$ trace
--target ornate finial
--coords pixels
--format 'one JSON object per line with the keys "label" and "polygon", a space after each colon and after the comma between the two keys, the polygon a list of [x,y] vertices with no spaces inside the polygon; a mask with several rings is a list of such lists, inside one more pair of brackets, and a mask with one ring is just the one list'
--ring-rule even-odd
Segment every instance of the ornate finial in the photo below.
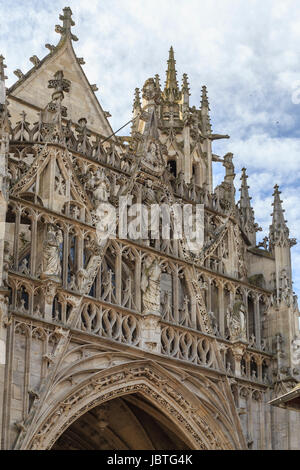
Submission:
{"label": "ornate finial", "polygon": [[23,78],[24,76],[24,75],[20,69],[16,69],[13,73],[19,78],[19,80]]}
{"label": "ornate finial", "polygon": [[247,184],[248,175],[246,173],[246,168],[242,168],[241,184],[241,188],[238,190],[241,192],[239,204],[239,208],[241,219],[242,227],[244,231],[248,236],[249,240],[252,242],[253,246],[256,245],[256,237],[255,235],[257,231],[261,231],[261,229],[255,221],[254,211],[251,205],[251,201],[252,197],[249,196],[249,190],[248,192],[249,187]]}
{"label": "ornate finial", "polygon": [[270,227],[270,242],[271,246],[277,243],[283,244],[289,241],[289,230],[286,224],[287,222],[284,217],[284,213],[285,211],[282,207],[282,202],[283,202],[280,198],[281,191],[279,191],[279,186],[276,184],[274,187],[274,194],[273,192],[274,202],[272,203],[273,209],[273,213],[271,214],[272,218],[272,223]]}
{"label": "ornate finial", "polygon": [[35,55],[33,55],[29,60],[33,63],[36,68],[38,66],[40,62],[39,58]]}
{"label": "ornate finial", "polygon": [[54,88],[56,91],[53,93],[52,98],[53,100],[60,99],[62,100],[64,97],[64,92],[69,92],[71,83],[70,81],[64,78],[64,76],[63,71],[57,71],[54,76],[54,79],[49,80],[48,88]]}
{"label": "ornate finial", "polygon": [[172,100],[177,98],[179,93],[176,68],[175,69],[176,62],[174,58],[174,51],[172,45],[169,52],[168,67],[166,73],[166,80],[164,94],[166,98],[172,101]]}
{"label": "ornate finial", "polygon": [[189,88],[188,77],[186,73],[183,74],[182,83],[182,92],[184,93],[188,93],[186,94],[190,95],[189,91],[191,90]]}
{"label": "ornate finial", "polygon": [[140,92],[139,88],[136,88],[135,91],[134,96],[133,111],[138,110],[142,109],[141,108]]}
{"label": "ornate finial", "polygon": [[3,81],[8,78],[7,77],[5,74],[5,70],[4,69],[8,67],[4,64],[4,59],[3,55],[0,55],[0,81]]}
{"label": "ornate finial", "polygon": [[205,107],[206,108],[210,111],[208,98],[207,91],[207,87],[203,85],[202,90],[201,105],[201,109]]}
{"label": "ornate finial", "polygon": [[3,111],[6,101],[6,96],[5,79],[7,79],[6,75],[5,74],[5,68],[7,68],[7,67],[4,63],[4,58],[1,54],[0,57],[0,111]]}
{"label": "ornate finial", "polygon": [[160,78],[158,74],[156,74],[155,77],[155,85],[158,90],[160,90]]}
{"label": "ornate finial", "polygon": [[59,20],[63,21],[63,26],[59,25],[55,25],[55,31],[60,34],[62,35],[62,39],[66,37],[70,37],[73,41],[78,41],[78,38],[74,35],[72,34],[71,29],[72,26],[75,26],[75,23],[72,18],[72,11],[70,7],[66,7],[62,10],[64,14],[59,16]]}
{"label": "ornate finial", "polygon": [[242,168],[242,174],[241,178],[240,178],[242,182],[241,187],[239,190],[241,193],[240,206],[243,207],[251,207],[251,206],[250,202],[252,198],[249,196],[249,192],[248,191],[249,187],[247,184],[248,175],[246,173],[246,168]]}
{"label": "ornate finial", "polygon": [[6,94],[5,79],[6,79],[5,72],[6,65],[4,63],[4,57],[0,54],[0,192],[1,198],[4,197],[7,201],[8,195],[8,172],[7,174],[8,162],[7,164],[9,149],[9,137],[11,126],[9,119],[10,115],[8,110],[6,98]]}
{"label": "ornate finial", "polygon": [[211,125],[209,112],[210,110],[208,99],[207,90],[206,86],[203,86],[202,88],[201,105],[200,110],[202,118],[202,130],[204,134],[211,134],[212,129]]}

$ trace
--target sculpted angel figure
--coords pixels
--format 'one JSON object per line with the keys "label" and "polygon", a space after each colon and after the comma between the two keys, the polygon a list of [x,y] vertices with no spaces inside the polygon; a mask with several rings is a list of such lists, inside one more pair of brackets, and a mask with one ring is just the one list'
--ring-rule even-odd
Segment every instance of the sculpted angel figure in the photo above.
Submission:
{"label": "sculpted angel figure", "polygon": [[246,331],[246,326],[245,307],[242,301],[238,301],[232,306],[228,306],[226,318],[227,320],[227,325],[229,332],[230,336],[230,340],[238,340],[236,339],[247,340]]}
{"label": "sculpted angel figure", "polygon": [[159,312],[160,308],[160,286],[161,268],[157,260],[152,258],[153,257],[149,256],[145,260],[143,270],[141,283],[141,287],[143,294],[143,313]]}
{"label": "sculpted angel figure", "polygon": [[62,267],[61,269],[60,249],[60,245],[63,241],[63,237],[62,232],[60,229],[56,231],[53,226],[49,226],[46,238],[44,242],[42,264],[43,276],[50,276],[61,277]]}
{"label": "sculpted angel figure", "polygon": [[109,181],[104,172],[100,170],[98,170],[96,174],[94,187],[93,189],[93,193],[95,201],[96,206],[97,206],[102,202],[107,202],[109,198],[110,194],[110,186]]}

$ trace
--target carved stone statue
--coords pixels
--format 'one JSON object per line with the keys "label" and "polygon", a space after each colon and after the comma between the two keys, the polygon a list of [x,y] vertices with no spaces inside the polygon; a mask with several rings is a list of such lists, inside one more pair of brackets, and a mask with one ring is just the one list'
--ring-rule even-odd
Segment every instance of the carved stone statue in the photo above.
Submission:
{"label": "carved stone statue", "polygon": [[213,333],[215,336],[219,336],[219,332],[217,319],[214,313],[214,312],[210,311],[212,312],[208,312],[208,313],[211,323]]}
{"label": "carved stone statue", "polygon": [[103,202],[107,202],[109,198],[110,194],[110,183],[103,170],[98,170],[95,177],[95,181],[93,191],[94,198],[96,207],[98,207],[99,204]]}
{"label": "carved stone statue", "polygon": [[5,241],[4,243],[3,262],[3,285],[7,287],[8,273],[10,266],[10,261],[11,256],[10,255],[9,242]]}
{"label": "carved stone statue", "polygon": [[234,341],[239,339],[240,340],[247,341],[246,325],[245,306],[242,301],[236,301],[233,306],[229,306],[227,310],[227,316],[226,314],[227,321],[227,325],[229,332],[230,340]]}
{"label": "carved stone statue", "polygon": [[160,286],[161,268],[157,260],[150,256],[148,256],[145,260],[142,274],[141,287],[143,294],[143,313],[156,313],[160,311]]}
{"label": "carved stone statue", "polygon": [[159,91],[156,86],[155,82],[153,78],[148,78],[144,84],[142,91],[142,98],[148,101],[157,101],[157,100],[159,97]]}
{"label": "carved stone statue", "polygon": [[142,160],[142,167],[152,174],[159,176],[162,175],[166,167],[166,163],[165,158],[162,152],[160,145],[152,139],[146,145],[145,154]]}
{"label": "carved stone statue", "polygon": [[225,168],[226,172],[225,177],[225,181],[229,183],[232,183],[234,179],[235,176],[234,165],[232,161],[233,159],[233,154],[231,153],[227,153],[224,157],[224,161],[223,165]]}
{"label": "carved stone statue", "polygon": [[42,277],[47,277],[49,276],[59,278],[61,277],[62,267],[61,269],[60,245],[63,241],[63,237],[61,229],[55,230],[54,226],[49,226],[46,238],[44,242],[43,250],[42,267]]}
{"label": "carved stone statue", "polygon": [[148,151],[146,155],[146,161],[147,159],[150,163],[154,164],[156,160],[157,156],[157,144],[153,142],[151,142],[149,146]]}

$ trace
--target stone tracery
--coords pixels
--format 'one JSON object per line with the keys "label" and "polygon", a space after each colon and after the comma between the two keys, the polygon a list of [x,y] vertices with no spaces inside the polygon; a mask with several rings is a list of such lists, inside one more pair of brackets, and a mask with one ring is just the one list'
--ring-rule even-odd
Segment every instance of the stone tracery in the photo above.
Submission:
{"label": "stone tracery", "polygon": [[[273,385],[274,375],[279,385],[294,380],[298,373],[294,357],[292,370],[282,351],[283,339],[274,343],[274,334],[278,327],[274,319],[274,307],[294,318],[299,311],[293,294],[290,262],[278,267],[278,259],[289,260],[289,249],[294,243],[284,222],[278,188],[275,186],[273,219],[268,240],[256,246],[257,226],[250,203],[246,171],[242,175],[241,200],[235,205],[233,154],[227,154],[222,158],[212,154],[212,141],[229,136],[212,133],[206,87],[203,87],[200,110],[189,107],[189,89],[186,74],[180,91],[176,77],[174,52],[171,47],[165,89],[161,90],[158,76],[145,82],[142,100],[136,90],[132,132],[130,137],[111,137],[106,115],[93,95],[93,105],[101,113],[94,118],[103,131],[98,132],[89,120],[64,106],[66,93],[75,107],[71,74],[59,67],[47,86],[54,91],[46,106],[40,107],[36,118],[26,100],[18,102],[18,84],[26,84],[26,76],[19,74],[19,82],[9,90],[7,98],[13,111],[10,117],[6,101],[0,104],[0,136],[1,140],[0,169],[0,215],[5,231],[0,246],[0,280],[5,293],[1,298],[0,333],[11,343],[6,366],[9,382],[4,401],[4,448],[13,446],[8,429],[13,421],[17,448],[50,448],[63,430],[81,414],[100,403],[124,394],[141,393],[155,401],[158,409],[165,409],[171,419],[183,425],[190,447],[207,449],[235,448],[263,446],[264,435],[254,435],[260,408]],[[170,212],[170,240],[162,239],[163,226],[159,220],[157,237],[120,237],[101,242],[97,236],[100,206],[106,202],[118,210],[122,205],[118,196],[126,196],[149,207],[155,203],[204,205],[204,247],[196,254],[189,253],[185,240],[175,240],[176,219],[174,210]],[[165,385],[167,374],[159,378],[155,365],[130,366],[109,377],[116,349],[123,354],[125,346],[132,359],[148,357],[156,364],[163,360],[164,367],[187,371],[190,389],[181,394],[172,386]],[[207,409],[214,411],[215,420],[188,407],[188,397],[203,396],[203,383],[211,390],[210,377],[223,385],[219,400],[224,408],[219,414],[212,395],[206,391]],[[70,32],[73,25],[70,9],[66,8],[62,17],[63,25],[55,29],[61,34],[60,48],[75,61],[82,79],[81,60],[76,58],[71,43],[76,37]],[[85,362],[89,355],[99,361],[104,347],[112,352],[106,378],[97,382]],[[226,172],[224,181],[213,191],[212,161],[222,162]],[[64,398],[45,411],[56,380],[64,384]],[[32,76],[47,63],[34,57]],[[73,353],[83,368],[70,374]],[[73,392],[72,388],[82,373],[86,386]],[[12,371],[19,366],[20,383],[13,383]],[[110,380],[119,388],[117,392],[110,389],[103,393]],[[5,82],[3,61],[0,57],[1,84]],[[49,60],[54,60],[58,49],[50,47]],[[92,400],[77,409],[77,404],[90,395]],[[16,400],[22,400],[22,411],[15,411]],[[84,352],[84,343],[94,341],[90,350]],[[54,432],[56,420],[60,420],[59,432]],[[48,83],[38,83],[44,93]],[[249,417],[248,422],[242,417],[244,408]],[[19,357],[18,348],[25,351],[25,357]],[[224,412],[226,400],[233,404]]]}

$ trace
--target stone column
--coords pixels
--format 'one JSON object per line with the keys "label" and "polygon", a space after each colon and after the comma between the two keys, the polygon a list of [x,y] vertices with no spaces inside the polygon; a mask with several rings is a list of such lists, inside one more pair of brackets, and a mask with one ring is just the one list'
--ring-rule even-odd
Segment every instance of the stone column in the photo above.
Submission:
{"label": "stone column", "polygon": [[155,313],[147,313],[143,315],[142,325],[141,330],[141,348],[149,352],[157,353],[161,353],[161,338],[160,317],[161,317],[159,312]]}
{"label": "stone column", "polygon": [[255,324],[255,328],[256,346],[259,348],[257,349],[261,349],[261,324],[260,319],[259,302],[260,298],[259,294],[256,293],[255,295],[254,302],[254,312]]}
{"label": "stone column", "polygon": [[14,211],[16,216],[15,221],[14,240],[13,254],[14,266],[14,270],[18,272],[19,256],[19,240],[20,226],[21,210],[18,206]]}
{"label": "stone column", "polygon": [[191,167],[190,146],[190,130],[188,126],[185,126],[183,130],[184,142],[184,177],[186,184],[190,183],[191,177],[192,176],[191,171]]}
{"label": "stone column", "polygon": [[225,335],[225,328],[224,309],[224,284],[223,282],[219,280],[217,286],[218,284],[218,299],[219,319],[219,330],[222,337],[226,336]]}
{"label": "stone column", "polygon": [[5,398],[5,394],[8,392],[7,387],[7,378],[5,373],[6,369],[6,363],[7,361],[6,356],[7,342],[9,346],[10,328],[6,328],[10,321],[8,315],[8,290],[2,286],[0,289],[0,439],[0,448],[4,450],[5,446],[3,443],[4,436],[2,436],[2,419],[4,420],[4,424],[6,418],[3,409]]}
{"label": "stone column", "polygon": [[244,342],[240,341],[236,341],[235,343],[234,341],[232,348],[232,352],[234,360],[234,367],[235,375],[238,377],[242,377],[241,365],[241,361],[245,352],[247,346]]}
{"label": "stone column", "polygon": [[122,298],[121,300],[122,294],[122,248],[123,247],[119,246],[115,248],[116,252],[115,265],[115,275],[116,295],[116,303],[121,306]]}
{"label": "stone column", "polygon": [[44,295],[44,319],[51,322],[52,320],[53,303],[59,284],[60,283],[56,282],[50,278],[47,278],[43,280],[44,287],[43,285]]}
{"label": "stone column", "polygon": [[208,278],[207,281],[207,287],[208,285],[207,292],[207,311],[210,312],[211,312],[212,303],[211,300],[211,285],[212,281],[211,278]]}
{"label": "stone column", "polygon": [[137,310],[140,312],[142,308],[141,291],[141,255],[139,252],[135,260],[135,288],[134,286],[135,292],[135,302]]}
{"label": "stone column", "polygon": [[69,246],[69,228],[67,228],[63,233],[63,240],[64,238],[63,245],[63,266],[62,273],[63,281],[63,285],[65,289],[68,289],[68,266]]}
{"label": "stone column", "polygon": [[37,215],[35,212],[31,217],[31,243],[30,264],[30,272],[32,277],[35,277],[36,271],[36,263],[37,235]]}

